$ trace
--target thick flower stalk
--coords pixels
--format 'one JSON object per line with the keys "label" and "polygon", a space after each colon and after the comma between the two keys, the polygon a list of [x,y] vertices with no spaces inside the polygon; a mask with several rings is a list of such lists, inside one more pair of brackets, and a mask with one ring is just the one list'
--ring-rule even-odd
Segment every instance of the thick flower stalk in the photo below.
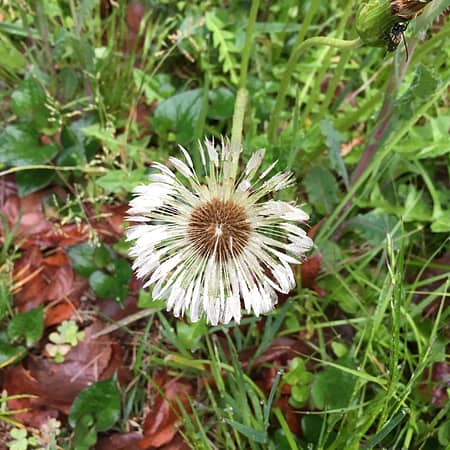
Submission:
{"label": "thick flower stalk", "polygon": [[192,321],[198,321],[204,314],[209,324],[228,323],[231,319],[240,322],[242,305],[248,313],[253,312],[256,316],[270,311],[277,302],[277,293],[288,293],[296,284],[290,264],[300,263],[305,253],[314,245],[299,224],[308,220],[308,215],[301,209],[290,203],[271,199],[272,194],[289,186],[293,180],[289,173],[279,173],[269,176],[273,165],[258,175],[265,151],[261,149],[252,155],[240,177],[235,176],[234,163],[230,142],[222,142],[219,148],[207,140],[204,148],[200,146],[201,160],[206,174],[204,184],[199,180],[188,152],[180,146],[185,161],[173,157],[169,160],[175,171],[162,164],[153,163],[157,172],[150,176],[151,184],[138,186],[134,192],[135,198],[130,202],[129,221],[136,223],[127,231],[127,239],[133,242],[129,255],[135,259],[133,267],[138,277],[146,280],[144,287],[152,286],[153,299],[164,299],[177,318],[188,311]]}

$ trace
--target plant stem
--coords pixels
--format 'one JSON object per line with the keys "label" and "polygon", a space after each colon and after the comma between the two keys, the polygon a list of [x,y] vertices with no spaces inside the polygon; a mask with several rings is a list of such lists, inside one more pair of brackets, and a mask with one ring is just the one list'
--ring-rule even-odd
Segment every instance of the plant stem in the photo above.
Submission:
{"label": "plant stem", "polygon": [[246,84],[249,60],[252,43],[253,34],[257,16],[257,12],[259,7],[260,0],[253,0],[250,12],[248,24],[246,34],[245,42],[242,55],[240,75],[239,86],[240,89],[246,89]]}
{"label": "plant stem", "polygon": [[257,16],[260,0],[253,0],[250,12],[242,58],[241,63],[239,86],[236,98],[233,117],[231,140],[231,150],[232,154],[231,159],[232,160],[230,177],[234,180],[237,173],[242,144],[242,134],[245,111],[248,99],[248,92],[246,88],[248,68],[252,43],[253,34]]}
{"label": "plant stem", "polygon": [[275,133],[279,120],[279,116],[282,109],[290,80],[296,65],[301,54],[311,47],[317,45],[323,45],[332,47],[348,49],[351,48],[357,48],[361,46],[362,42],[359,38],[352,40],[348,40],[332,38],[325,36],[316,36],[299,43],[294,48],[289,59],[277,96],[274,109],[269,123],[268,132],[268,138],[270,143],[273,143],[275,138]]}

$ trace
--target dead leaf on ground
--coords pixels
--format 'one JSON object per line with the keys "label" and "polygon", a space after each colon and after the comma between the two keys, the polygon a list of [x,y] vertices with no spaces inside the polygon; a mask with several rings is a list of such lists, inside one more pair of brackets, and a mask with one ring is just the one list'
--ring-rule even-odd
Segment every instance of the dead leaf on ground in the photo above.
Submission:
{"label": "dead leaf on ground", "polygon": [[79,295],[86,289],[87,281],[74,273],[70,262],[63,249],[57,248],[52,254],[44,255],[40,248],[35,246],[25,250],[21,257],[15,264],[13,273],[14,289],[14,305],[18,307],[20,311],[24,311],[52,303],[52,307],[47,312],[46,323],[53,324],[58,323],[51,314],[57,312],[61,320],[66,320],[72,316],[73,308],[63,308],[67,315],[62,315],[62,308],[56,312],[53,308],[59,302],[69,303],[74,306],[78,304]]}
{"label": "dead leaf on ground", "polygon": [[146,417],[143,426],[144,439],[139,443],[140,449],[160,448],[167,444],[171,443],[177,433],[177,428],[180,424],[181,411],[176,400],[177,398],[187,410],[189,407],[189,398],[193,393],[192,385],[186,380],[170,378],[166,375],[163,375],[154,380],[164,395],[156,391],[151,410]]}
{"label": "dead leaf on ground", "polygon": [[115,371],[119,370],[119,380],[121,379],[122,353],[118,340],[109,336],[91,337],[105,326],[98,321],[84,330],[85,338],[67,354],[64,362],[59,364],[43,356],[30,355],[24,362],[16,366],[7,367],[4,372],[4,388],[9,395],[22,394],[30,394],[36,397],[31,399],[18,399],[9,401],[7,406],[11,409],[29,408],[28,412],[16,415],[16,420],[37,428],[45,417],[44,423],[49,417],[58,417],[59,413],[68,414],[71,404],[80,391],[91,384],[110,377]]}
{"label": "dead leaf on ground", "polygon": [[95,447],[95,450],[140,450],[138,442],[142,440],[143,436],[140,432],[130,432],[128,433],[116,433],[110,436],[100,438],[98,442]]}
{"label": "dead leaf on ground", "polygon": [[45,218],[42,203],[44,197],[48,191],[42,191],[20,198],[15,194],[10,195],[0,204],[0,212],[5,216],[11,229],[19,221],[16,235],[23,238],[38,233],[48,232],[51,228],[50,224]]}

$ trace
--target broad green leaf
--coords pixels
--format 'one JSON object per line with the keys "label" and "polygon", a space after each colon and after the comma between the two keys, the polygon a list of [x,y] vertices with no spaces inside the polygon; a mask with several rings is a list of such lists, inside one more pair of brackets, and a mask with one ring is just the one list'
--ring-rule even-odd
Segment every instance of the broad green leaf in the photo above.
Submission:
{"label": "broad green leaf", "polygon": [[102,244],[95,248],[94,255],[94,260],[95,264],[98,268],[102,268],[106,267],[111,260],[113,256],[113,255],[111,251],[106,245]]}
{"label": "broad green leaf", "polygon": [[[282,428],[277,429],[271,436],[271,441],[275,447],[267,447],[269,448],[273,448],[277,450],[301,450],[302,448],[299,438],[294,434],[290,430],[286,422],[286,426],[287,428],[285,432]],[[285,436],[287,431],[289,433],[289,437]]]}
{"label": "broad green leaf", "polygon": [[115,286],[114,291],[115,299],[122,305],[128,292],[128,287],[129,281],[131,277],[132,271],[130,266],[128,262],[124,259],[117,259],[113,261],[114,265],[114,274]]}
{"label": "broad green leaf", "polygon": [[18,314],[11,319],[8,326],[8,335],[11,341],[21,338],[25,338],[27,347],[30,347],[40,339],[43,333],[43,324],[44,320],[43,307],[39,307],[34,309]]}
{"label": "broad green leaf", "polygon": [[152,123],[160,136],[165,136],[172,132],[175,136],[175,140],[178,144],[185,145],[189,144],[193,138],[195,129],[195,125],[201,112],[202,100],[202,89],[196,89],[181,93],[169,98],[163,102],[159,104],[155,111],[152,119]]}
{"label": "broad green leaf", "polygon": [[39,135],[29,124],[21,123],[22,124],[11,125],[7,126],[0,134],[0,163],[15,166],[40,164],[44,164],[53,158],[58,153],[58,146],[55,144],[42,145],[39,140]]}
{"label": "broad green leaf", "polygon": [[318,213],[323,215],[331,213],[338,200],[338,195],[339,189],[335,178],[329,170],[320,166],[314,166],[307,174],[304,181],[306,189],[308,193],[309,202],[312,204]]}
{"label": "broad green leaf", "polygon": [[111,428],[119,418],[121,405],[120,394],[115,376],[110,379],[98,382],[89,386],[78,395],[72,404],[69,414],[69,423],[74,429],[85,417],[92,418],[91,424],[96,431],[105,431]]}
{"label": "broad green leaf", "polygon": [[291,389],[291,397],[289,401],[290,404],[297,408],[302,406],[305,404],[309,397],[310,390],[309,386],[305,385],[294,385]]}
{"label": "broad green leaf", "polygon": [[44,90],[37,80],[30,78],[23,81],[13,93],[11,97],[11,104],[14,111],[17,116],[23,119],[27,119],[32,120],[37,129],[43,130],[48,124],[48,120],[50,113],[45,103],[47,98],[46,94]]}
{"label": "broad green leaf", "polygon": [[55,177],[55,173],[53,170],[39,169],[32,170],[20,171],[16,174],[16,181],[19,198],[29,194],[37,191],[44,188],[50,184]]}
{"label": "broad green leaf", "polygon": [[111,276],[100,270],[96,270],[90,275],[89,279],[89,283],[91,287],[94,291],[97,296],[101,298],[109,298],[114,296],[116,286],[116,282],[115,278]]}
{"label": "broad green leaf", "polygon": [[86,243],[70,247],[67,251],[67,254],[70,260],[75,271],[84,277],[88,277],[97,269],[97,265],[95,264],[94,257],[96,246],[92,244]]}
{"label": "broad green leaf", "polygon": [[57,162],[58,166],[78,166],[82,167],[86,165],[87,161],[85,150],[80,144],[76,144],[72,146],[67,148],[66,148],[58,155]]}
{"label": "broad green leaf", "polygon": [[[95,126],[97,120],[96,116],[92,115],[90,116],[86,116],[78,120],[72,122],[61,130],[61,142],[65,149],[72,147],[77,147],[82,148],[86,158],[89,161],[94,157],[96,152],[99,147],[99,142],[97,138],[88,134],[85,130],[91,126]],[[78,154],[78,148],[74,151]]]}
{"label": "broad green leaf", "polygon": [[145,167],[128,172],[121,170],[110,170],[107,174],[96,179],[94,182],[108,193],[129,192],[133,190],[138,185],[148,180]]}
{"label": "broad green leaf", "polygon": [[208,117],[216,119],[227,119],[232,117],[234,107],[235,95],[229,88],[221,87],[217,89],[209,92],[209,96],[210,104],[208,110]]}
{"label": "broad green leaf", "polygon": [[[355,376],[347,372],[334,367],[328,367],[316,375],[312,385],[311,392],[312,399],[314,404],[317,408],[322,410],[344,408],[348,406],[355,384],[356,380]],[[335,363],[345,367],[352,368],[356,367],[349,353]]]}

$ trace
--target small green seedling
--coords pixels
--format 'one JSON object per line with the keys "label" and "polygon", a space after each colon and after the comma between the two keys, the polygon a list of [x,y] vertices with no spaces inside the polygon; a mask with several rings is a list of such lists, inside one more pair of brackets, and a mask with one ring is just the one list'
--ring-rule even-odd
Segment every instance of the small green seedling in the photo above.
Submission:
{"label": "small green seedling", "polygon": [[75,321],[71,320],[66,320],[59,325],[56,332],[52,332],[49,336],[50,343],[47,344],[45,348],[48,354],[53,358],[55,362],[60,363],[64,362],[64,358],[74,346],[84,339],[84,332],[79,330]]}
{"label": "small green seedling", "polygon": [[8,448],[11,450],[27,450],[31,446],[35,446],[39,444],[35,437],[31,436],[28,436],[28,431],[24,428],[14,428],[9,432],[11,439],[7,444]]}
{"label": "small green seedling", "polygon": [[291,396],[288,403],[293,407],[298,408],[304,405],[308,399],[309,393],[310,392],[309,385],[312,378],[312,374],[306,370],[305,361],[301,358],[297,357],[292,360],[289,372],[284,375],[283,379],[284,383],[291,385]]}

